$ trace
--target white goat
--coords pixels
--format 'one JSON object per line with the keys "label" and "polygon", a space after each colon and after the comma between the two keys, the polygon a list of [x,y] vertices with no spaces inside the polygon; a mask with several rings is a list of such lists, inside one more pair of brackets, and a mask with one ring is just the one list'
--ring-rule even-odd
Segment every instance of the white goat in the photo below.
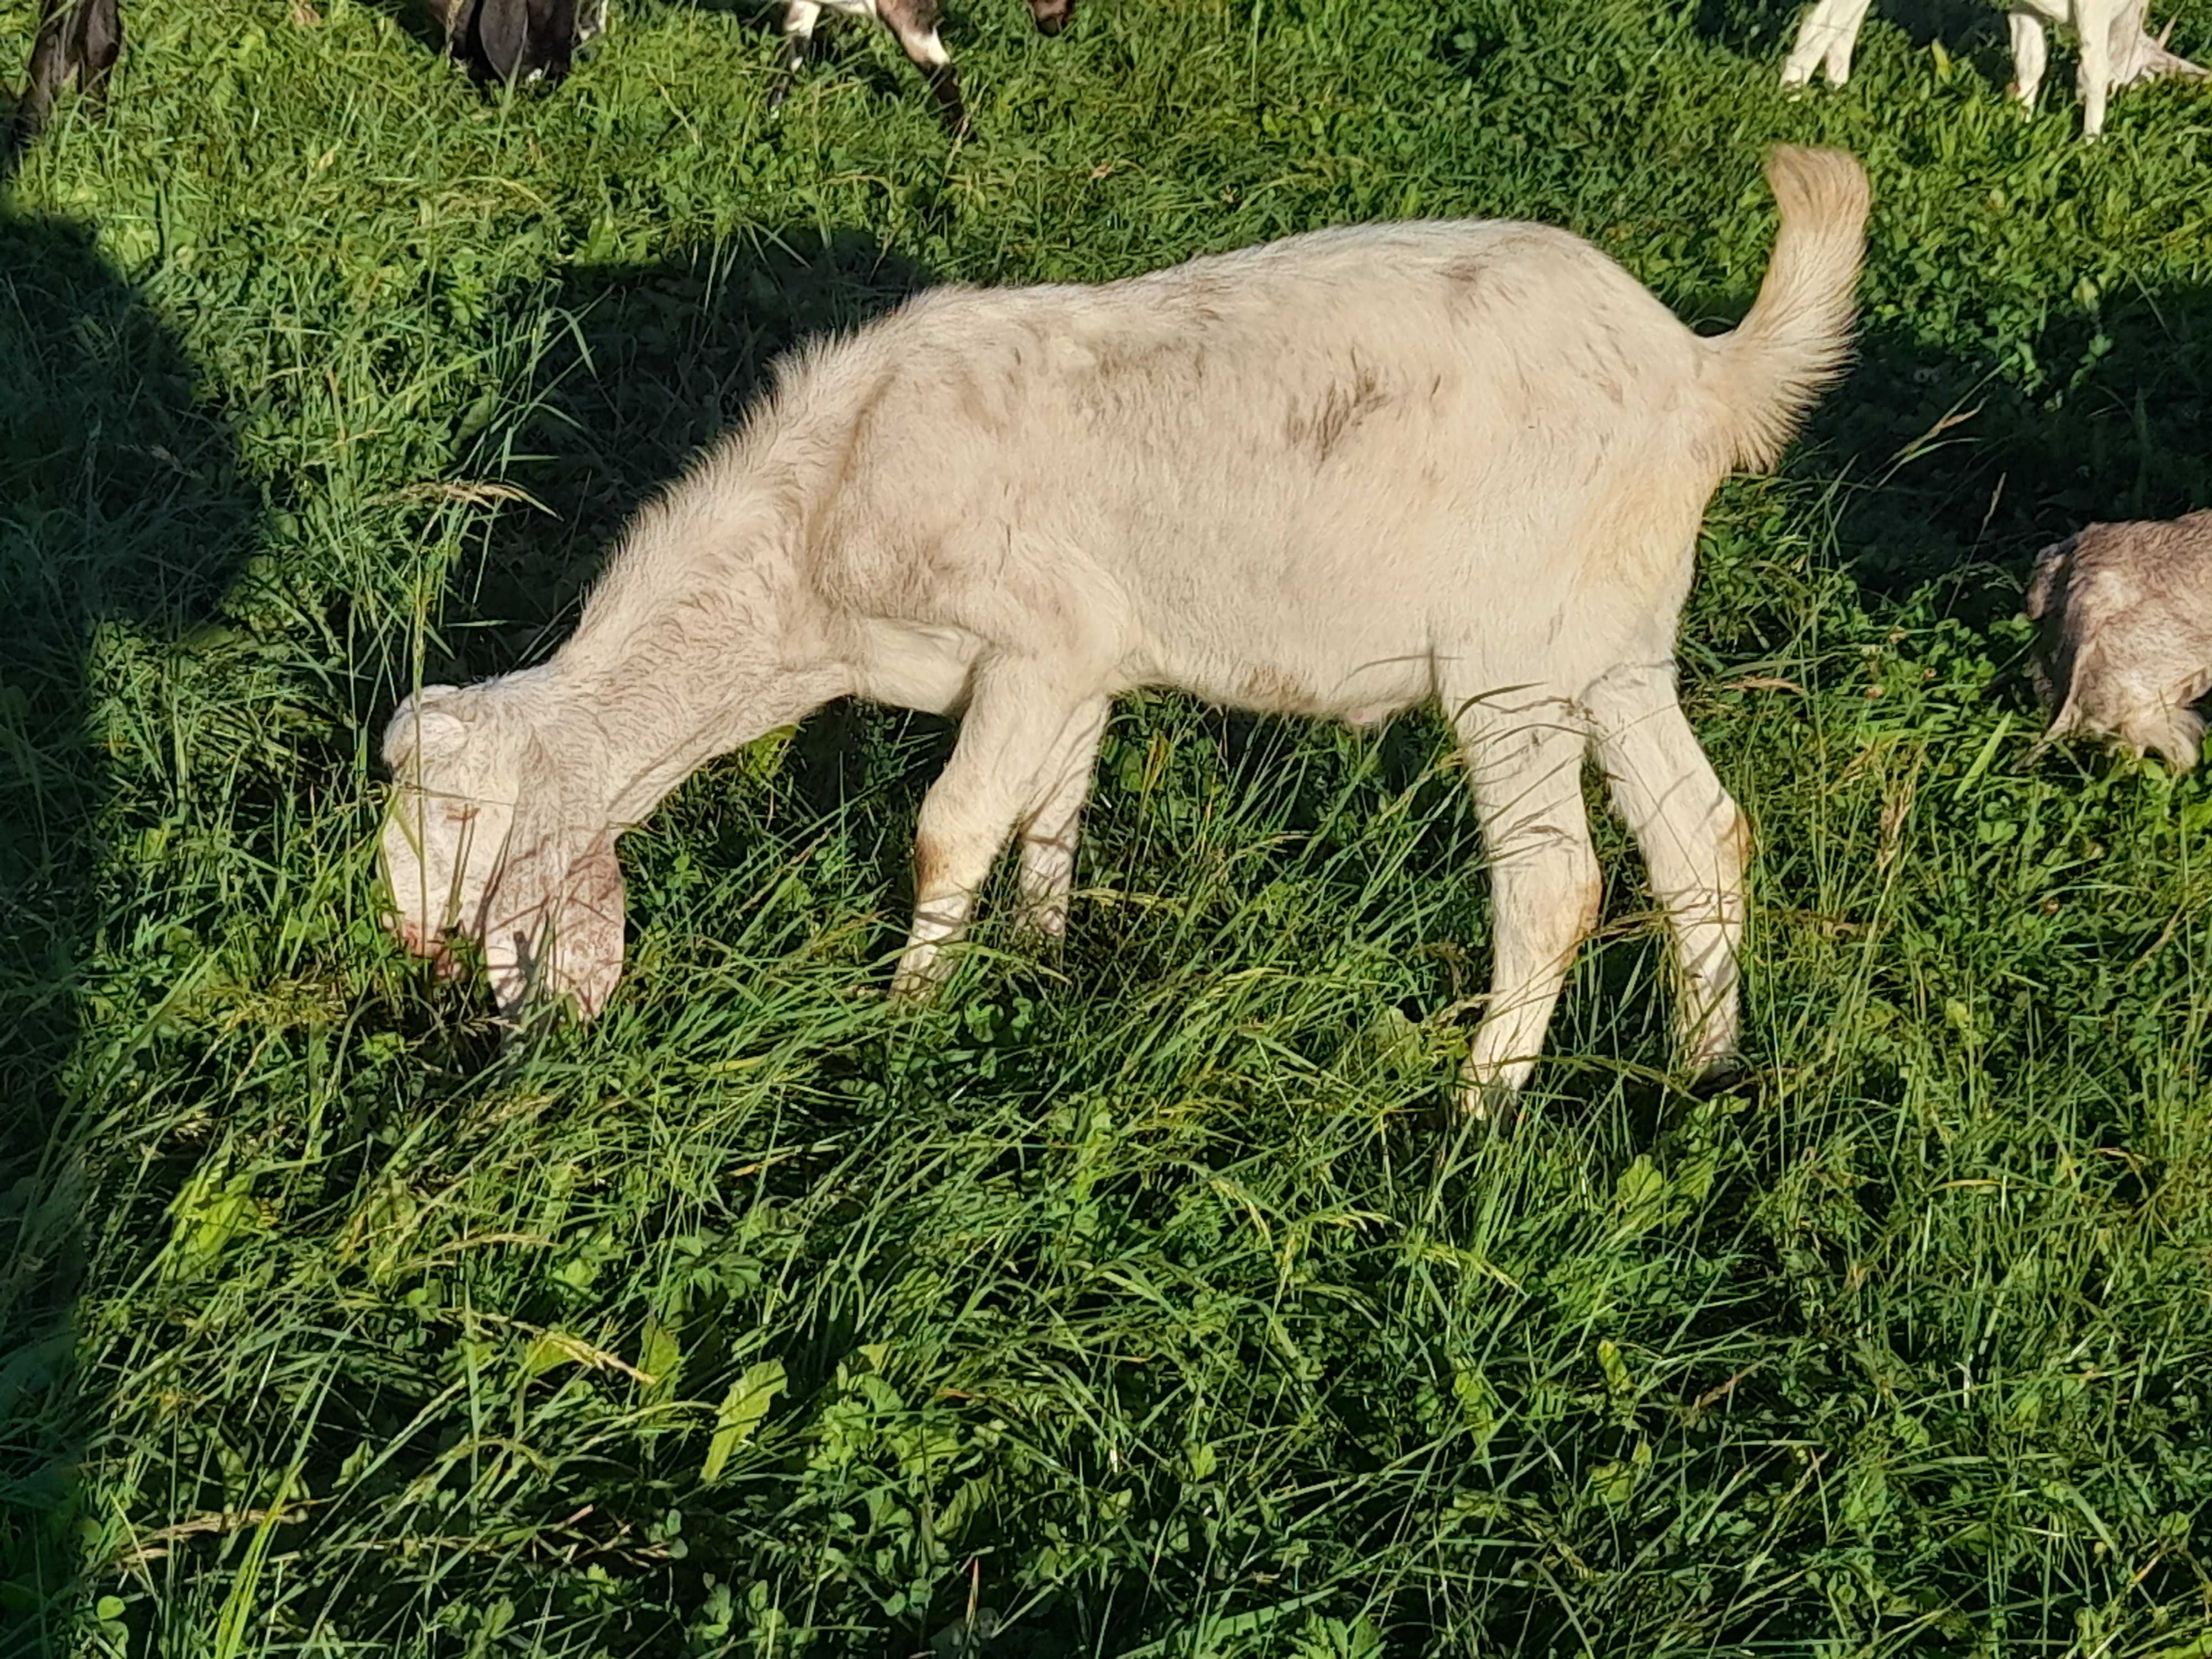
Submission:
{"label": "white goat", "polygon": [[[2094,139],[2102,134],[2109,92],[2164,76],[2203,78],[2209,71],[2167,50],[2172,27],[2154,38],[2143,25],[2148,0],[2014,0],[2007,6],[2014,70],[2012,94],[2032,110],[2046,67],[2045,24],[2074,27],[2081,43],[2077,83],[2084,110],[2084,137]],[[1832,86],[1842,87],[1849,78],[1853,46],[1873,0],[1817,0],[1805,15],[1781,77],[1784,87],[1803,85],[1819,65]]]}
{"label": "white goat", "polygon": [[2027,611],[2043,637],[2036,684],[2045,702],[2059,705],[2044,743],[2075,732],[2114,737],[2138,755],[2154,750],[2177,772],[2196,766],[2206,721],[2191,706],[2212,690],[2212,511],[2200,511],[2172,520],[2096,523],[2038,553],[2027,593]]}
{"label": "white goat", "polygon": [[852,336],[787,358],[769,399],[630,526],[574,634],[549,663],[467,688],[426,686],[392,716],[384,753],[399,784],[383,849],[404,942],[434,957],[454,933],[481,939],[503,1011],[542,986],[597,1012],[621,973],[624,907],[614,842],[702,763],[844,695],[963,716],[957,749],[921,805],[915,851],[915,914],[895,988],[926,991],[1008,836],[1018,836],[1025,911],[1045,935],[1065,927],[1077,829],[1113,696],[1158,685],[1258,711],[1373,722],[1436,696],[1457,726],[1491,860],[1497,934],[1492,995],[1466,1069],[1471,1105],[1524,1082],[1601,891],[1581,793],[1581,763],[1593,745],[1668,913],[1687,991],[1680,1018],[1690,1064],[1704,1072],[1733,1056],[1748,830],[1677,705],[1673,646],[1706,501],[1732,466],[1766,466],[1847,356],[1869,193],[1859,163],[1838,151],[1779,149],[1767,167],[1782,224],[1759,295],[1733,333],[1698,337],[1601,252],[1562,230],[1509,222],[1390,223],[1324,230],[1101,286],[932,289]]}

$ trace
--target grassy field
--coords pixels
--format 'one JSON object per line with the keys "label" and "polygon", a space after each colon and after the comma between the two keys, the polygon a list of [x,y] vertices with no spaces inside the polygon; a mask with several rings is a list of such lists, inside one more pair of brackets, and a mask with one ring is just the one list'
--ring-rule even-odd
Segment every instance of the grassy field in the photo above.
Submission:
{"label": "grassy field", "polygon": [[[949,26],[978,131],[953,152],[889,38],[848,25],[778,127],[763,119],[769,40],[746,10],[619,0],[605,47],[553,96],[481,99],[378,4],[129,0],[130,49],[104,120],[72,105],[0,197],[0,1651],[128,1656],[1197,1655],[2212,1656],[2212,785],[2076,746],[2034,755],[2019,584],[2033,549],[2085,520],[2212,506],[2212,91],[2165,87],[2118,99],[2106,143],[2081,148],[2064,51],[2033,118],[2005,105],[2002,17],[1969,5],[1875,19],[1847,94],[1780,98],[1785,0],[1099,0],[1054,43],[1010,0],[966,0]],[[1668,1079],[1661,939],[1619,831],[1606,828],[1607,925],[1576,975],[1521,1134],[1501,1143],[1433,1127],[1488,949],[1477,835],[1435,721],[1359,737],[1146,697],[1115,716],[1065,954],[1036,961],[989,927],[941,1007],[902,1017],[880,998],[906,905],[906,847],[944,724],[854,707],[708,771],[629,842],[633,972],[602,1024],[502,1054],[478,988],[431,985],[376,931],[374,732],[414,676],[492,672],[546,650],[625,509],[740,409],[776,349],[932,281],[1108,277],[1319,224],[1406,215],[1525,215],[1588,234],[1702,326],[1741,313],[1772,237],[1758,157],[1783,137],[1851,147],[1876,183],[1863,361],[1776,477],[1733,481],[1716,504],[1681,649],[1692,717],[1759,830],[1747,1007],[1754,1088],[1698,1103]],[[2212,59],[2212,0],[2175,0],[2178,47]],[[33,9],[0,0],[0,66],[20,72]]]}

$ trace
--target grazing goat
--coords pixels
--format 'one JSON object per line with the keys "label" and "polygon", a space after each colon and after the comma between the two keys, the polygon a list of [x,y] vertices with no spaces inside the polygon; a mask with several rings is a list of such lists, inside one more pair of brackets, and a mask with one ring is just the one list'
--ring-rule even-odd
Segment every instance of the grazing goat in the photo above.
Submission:
{"label": "grazing goat", "polygon": [[[2148,0],[2014,0],[2007,8],[2014,64],[2014,96],[2033,109],[2046,64],[2045,24],[2073,26],[2080,40],[2078,88],[2084,107],[2084,137],[2094,139],[2103,131],[2108,93],[2115,89],[2163,76],[2204,77],[2209,71],[2166,49],[2172,26],[2155,38],[2143,27]],[[1805,84],[1820,65],[1832,85],[1841,87],[1849,78],[1852,49],[1872,0],[1817,0],[1805,15],[1781,77],[1784,87]]]}
{"label": "grazing goat", "polygon": [[629,526],[571,637],[547,664],[469,687],[426,686],[392,714],[383,751],[398,784],[382,848],[401,939],[434,958],[456,933],[480,940],[503,1012],[541,986],[596,1012],[622,970],[624,897],[615,842],[699,766],[844,695],[962,716],[956,750],[921,805],[915,849],[915,912],[894,988],[917,995],[935,981],[1003,843],[1017,837],[1025,915],[1047,937],[1066,927],[1077,830],[1112,697],[1134,687],[1171,687],[1244,709],[1373,723],[1436,697],[1456,726],[1490,859],[1496,939],[1492,993],[1464,1073],[1469,1105],[1507,1098],[1532,1069],[1572,955],[1599,915],[1601,884],[1582,799],[1581,766],[1592,748],[1642,848],[1687,983],[1680,1022],[1690,1065],[1711,1071],[1734,1055],[1748,830],[1678,706],[1673,646],[1707,500],[1731,468],[1767,466],[1847,357],[1869,195],[1860,164],[1840,152],[1781,148],[1767,167],[1781,230],[1758,298],[1733,333],[1701,338],[1600,250],[1562,230],[1512,222],[1406,222],[1326,229],[1100,286],[930,289],[853,336],[786,357],[765,404]]}
{"label": "grazing goat", "polygon": [[2060,707],[2045,743],[2075,731],[2114,736],[2137,754],[2155,750],[2177,771],[2196,764],[2206,720],[2191,706],[2212,690],[2212,510],[2172,520],[2094,524],[2037,555],[2027,592],[2027,613],[2042,632],[2042,654],[2036,671],[2039,694]]}
{"label": "grazing goat", "polygon": [[[966,128],[967,118],[953,67],[938,34],[939,0],[787,0],[783,25],[783,70],[769,93],[768,106],[772,112],[781,107],[805,64],[817,21],[824,7],[846,15],[878,19],[889,28],[908,56],[927,77],[945,123],[956,135]],[[1028,0],[1035,27],[1044,36],[1058,35],[1072,16],[1077,0]]]}

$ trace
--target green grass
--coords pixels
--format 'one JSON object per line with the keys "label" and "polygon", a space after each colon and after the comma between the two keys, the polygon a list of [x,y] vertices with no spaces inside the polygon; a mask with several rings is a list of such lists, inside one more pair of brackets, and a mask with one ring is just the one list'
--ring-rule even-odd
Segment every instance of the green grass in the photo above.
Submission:
{"label": "green grass", "polygon": [[[2033,118],[2009,108],[1996,13],[1870,22],[1850,90],[1785,101],[1771,86],[1796,8],[1782,0],[1098,1],[1054,43],[1010,0],[968,0],[950,23],[979,131],[954,153],[889,39],[847,25],[777,129],[762,119],[769,40],[743,12],[619,1],[605,48],[553,96],[481,100],[380,9],[339,0],[303,29],[280,0],[128,0],[131,46],[105,118],[71,105],[0,202],[0,1650],[132,1656],[910,1654],[989,1608],[1001,1655],[2212,1656],[2212,787],[2078,746],[2034,754],[2018,583],[2033,549],[2085,520],[2212,504],[2212,92],[2164,87],[2117,100],[2108,143],[2081,148],[2064,53]],[[1607,926],[1576,974],[1522,1134],[1498,1144],[1434,1128],[1489,939],[1473,819],[1433,721],[1360,737],[1142,698],[1115,716],[1065,955],[1038,962],[989,927],[942,1006],[901,1018],[880,997],[905,906],[905,847],[944,725],[849,708],[702,775],[629,842],[633,969],[604,1021],[502,1055],[477,986],[433,986],[374,927],[375,732],[414,675],[494,672],[546,650],[623,511],[740,409],[777,349],[929,281],[1104,278],[1316,225],[1404,214],[1527,215],[1594,236],[1693,322],[1723,325],[1748,302],[1773,229],[1756,161],[1780,137],[1847,144],[1876,181],[1863,359],[1776,478],[1731,482],[1715,507],[1681,651],[1692,716],[1759,833],[1747,1009],[1756,1091],[1698,1103],[1667,1079],[1663,951],[1633,864],[1608,826]],[[2212,3],[2178,0],[2177,46],[2212,58]],[[33,9],[0,0],[0,64],[21,64]]]}

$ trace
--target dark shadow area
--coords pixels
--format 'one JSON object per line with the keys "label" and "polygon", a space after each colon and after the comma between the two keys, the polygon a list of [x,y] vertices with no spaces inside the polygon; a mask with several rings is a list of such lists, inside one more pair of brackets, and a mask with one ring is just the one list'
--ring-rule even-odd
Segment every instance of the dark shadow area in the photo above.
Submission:
{"label": "dark shadow area", "polygon": [[[2006,28],[2001,11],[1980,0],[1876,0],[1867,22],[1886,21],[1904,28],[1917,49],[1940,40],[1956,54],[2004,47]],[[1698,0],[1692,13],[1692,26],[1700,35],[1732,50],[1764,56],[1786,52],[1793,40],[1801,19],[1814,0]],[[1778,75],[1780,62],[1777,56],[1774,69]]]}
{"label": "dark shadow area", "polygon": [[1929,349],[1899,329],[1876,329],[1863,339],[1859,361],[1847,381],[1822,402],[1791,465],[1799,471],[1845,476],[1850,492],[1839,526],[1843,553],[1862,585],[1888,593],[1987,561],[2021,578],[2035,550],[2096,520],[2171,517],[2212,501],[2212,294],[2195,289],[2154,295],[2132,289],[2103,297],[2094,319],[2070,307],[2033,342],[2039,385],[2023,390],[2019,365]]}
{"label": "dark shadow area", "polygon": [[15,211],[0,194],[0,607],[8,636],[0,660],[0,1650],[37,1653],[58,1642],[79,1582],[74,1469],[92,1419],[74,1371],[76,1297],[92,1218],[81,1208],[94,1184],[73,1065],[87,1025],[84,970],[111,921],[101,878],[106,848],[116,832],[115,776],[100,725],[100,635],[118,624],[168,641],[216,617],[254,532],[259,497],[240,474],[228,424],[204,403],[186,353],[138,295],[101,257],[88,227]]}
{"label": "dark shadow area", "polygon": [[930,275],[860,232],[762,231],[664,264],[580,270],[528,302],[546,319],[542,350],[523,398],[524,416],[501,436],[501,477],[543,508],[503,507],[484,547],[453,579],[465,604],[449,609],[450,636],[466,644],[448,667],[471,677],[512,668],[556,644],[617,535],[641,503],[675,478],[692,459],[738,424],[768,386],[770,366],[785,350],[817,336],[858,327],[929,284]]}

